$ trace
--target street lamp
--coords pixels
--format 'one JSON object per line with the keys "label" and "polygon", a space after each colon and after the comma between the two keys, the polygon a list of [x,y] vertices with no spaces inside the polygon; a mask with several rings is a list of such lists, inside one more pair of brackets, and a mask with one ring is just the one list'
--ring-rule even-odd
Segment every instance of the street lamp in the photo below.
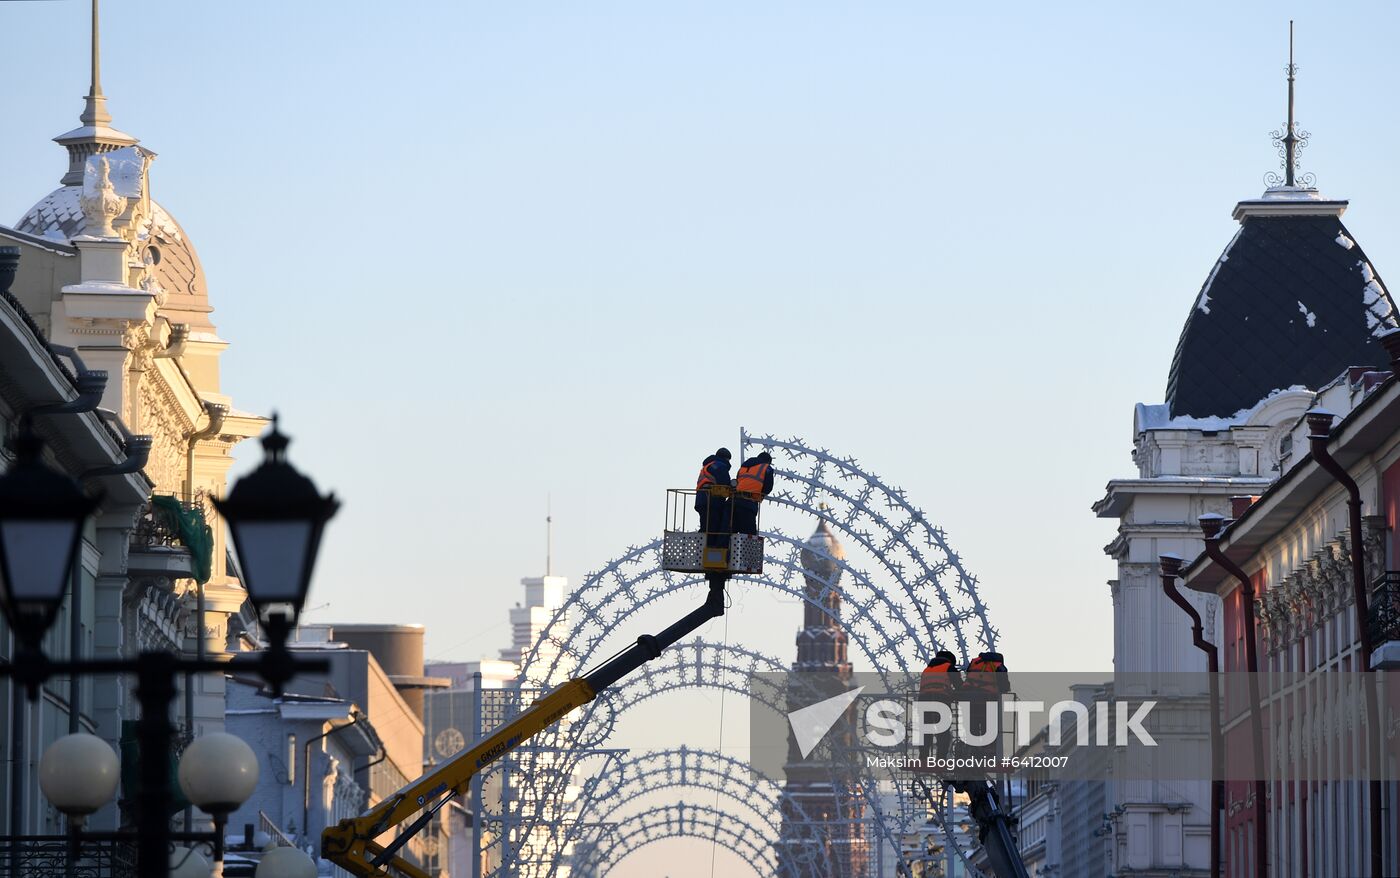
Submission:
{"label": "street lamp", "polygon": [[[178,770],[179,786],[190,801],[214,818],[214,833],[187,832],[171,836],[180,840],[211,843],[216,861],[222,861],[223,835],[227,816],[252,795],[259,776],[258,760],[250,747],[238,737],[225,733],[212,733],[194,740],[181,757]],[[107,743],[90,734],[78,733],[59,738],[44,751],[39,768],[40,786],[46,798],[69,819],[72,854],[76,860],[76,843],[82,839],[125,839],[122,833],[86,833],[81,829],[85,817],[112,800],[120,774],[117,756]],[[208,863],[192,852],[188,863],[183,855],[171,861],[172,875],[209,875]]]}
{"label": "street lamp", "polygon": [[109,744],[96,736],[85,733],[73,733],[57,739],[44,752],[39,763],[39,783],[44,796],[61,812],[67,816],[72,826],[80,826],[86,817],[111,800],[116,790],[120,774],[117,756]]}
{"label": "street lamp", "polygon": [[26,423],[14,439],[15,463],[0,479],[0,606],[21,643],[30,650],[38,649],[44,634],[52,623],[68,586],[68,574],[78,549],[85,520],[97,506],[98,500],[85,496],[75,481],[45,466],[41,459],[42,443]]}
{"label": "street lamp", "polygon": [[178,770],[178,780],[182,791],[189,801],[210,815],[226,815],[236,809],[253,794],[259,777],[259,768],[256,756],[248,744],[234,735],[220,732],[203,735],[192,742],[181,757]]}
{"label": "street lamp", "polygon": [[[44,654],[41,642],[59,607],[86,519],[97,505],[70,480],[44,466],[40,459],[41,444],[24,423],[15,443],[16,461],[0,478],[0,606],[17,636],[10,662],[0,664],[0,674],[27,688],[30,701],[37,700],[39,687],[54,675],[133,675],[140,714],[136,734],[140,754],[136,837],[138,867],[142,876],[163,875],[168,869],[169,841],[182,840],[222,845],[222,834],[170,832],[170,754],[174,733],[169,717],[177,677],[197,673],[257,673],[278,695],[296,673],[329,671],[327,660],[296,658],[285,643],[303,603],[323,526],[339,506],[334,496],[320,497],[311,482],[285,462],[286,437],[278,432],[275,426],[264,442],[268,458],[255,472],[238,484],[219,508],[227,517],[243,563],[251,600],[263,615],[270,647],[255,656],[237,656],[227,660],[187,659],[165,651],[144,651],[133,657],[54,660]],[[208,770],[196,764],[187,771],[200,787],[201,808],[214,815],[216,823],[251,792],[246,773],[229,783],[249,785],[241,796],[203,785]],[[55,756],[52,790],[76,815],[91,802],[72,788],[72,776],[58,767],[63,760]],[[73,819],[69,839],[130,840],[126,833],[82,833]],[[217,762],[232,751],[208,745]],[[265,612],[278,604],[287,608],[285,613]]]}
{"label": "street lamp", "polygon": [[270,628],[273,641],[283,638],[295,624],[304,603],[324,527],[337,510],[340,502],[331,494],[320,496],[313,482],[286,461],[287,437],[279,431],[275,413],[271,432],[262,439],[266,457],[259,467],[236,484],[226,499],[212,501],[227,522],[242,570],[243,584],[264,625]]}
{"label": "street lamp", "polygon": [[177,776],[181,790],[189,801],[213,818],[214,828],[214,857],[216,864],[223,861],[224,832],[228,815],[251,796],[256,787],[259,773],[258,759],[248,744],[234,735],[220,732],[207,734],[194,740],[184,752],[179,763]]}

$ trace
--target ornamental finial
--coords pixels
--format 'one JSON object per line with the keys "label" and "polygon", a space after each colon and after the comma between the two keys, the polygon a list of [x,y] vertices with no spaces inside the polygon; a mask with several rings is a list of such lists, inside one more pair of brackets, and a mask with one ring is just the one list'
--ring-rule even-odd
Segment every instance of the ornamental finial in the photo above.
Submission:
{"label": "ornamental finial", "polygon": [[1310,133],[1299,129],[1295,119],[1295,84],[1297,67],[1294,61],[1294,22],[1290,19],[1289,34],[1289,61],[1286,68],[1287,80],[1287,111],[1286,122],[1282,129],[1271,132],[1271,137],[1280,157],[1284,172],[1282,176],[1272,172],[1266,175],[1265,182],[1271,188],[1282,186],[1288,188],[1304,187],[1311,188],[1315,185],[1315,176],[1310,173],[1298,175],[1299,155],[1306,146]]}

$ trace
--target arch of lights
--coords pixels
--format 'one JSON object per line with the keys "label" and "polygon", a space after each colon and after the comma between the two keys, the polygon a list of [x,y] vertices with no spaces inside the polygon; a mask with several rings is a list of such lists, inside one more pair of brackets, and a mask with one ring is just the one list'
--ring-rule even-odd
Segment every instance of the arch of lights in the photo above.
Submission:
{"label": "arch of lights", "polygon": [[[763,449],[773,454],[777,485],[765,506],[788,508],[827,521],[840,537],[863,549],[878,564],[876,576],[775,529],[763,532],[768,548],[763,576],[735,578],[798,598],[826,615],[825,599],[839,578],[842,601],[841,626],[893,692],[899,688],[895,679],[917,671],[933,649],[949,648],[964,657],[996,645],[997,633],[977,592],[977,580],[966,571],[943,531],[907,500],[905,493],[862,469],[854,457],[840,457],[799,440],[741,434],[740,459]],[[601,658],[602,641],[638,609],[679,592],[703,593],[705,579],[661,569],[659,540],[636,547],[588,576],[553,617],[522,662],[522,684],[528,687],[549,687],[581,673]],[[622,710],[663,691],[692,686],[750,693],[748,679],[740,690],[728,668],[711,678],[719,652],[695,665],[696,673],[686,675],[679,645],[676,660],[668,665],[664,656],[640,670],[630,695],[626,685],[592,703],[575,722],[553,729],[529,748],[495,768],[528,759],[526,775],[559,793],[587,750],[605,742]],[[760,830],[734,818],[706,823],[709,808],[685,805],[650,809],[617,822],[608,842],[613,864],[648,843],[675,836],[697,835],[739,852]],[[895,813],[880,813],[878,796],[868,781],[856,783],[874,810],[874,830],[895,844],[913,810],[902,803]],[[832,563],[838,572],[815,595],[808,593],[807,579],[818,579],[800,562],[804,550]],[[525,836],[541,828],[537,813],[520,815]],[[740,650],[736,654],[760,671],[760,654]],[[586,845],[578,864],[587,866],[597,849]],[[508,851],[498,875],[520,857]]]}
{"label": "arch of lights", "polygon": [[[602,827],[625,823],[629,806],[640,798],[670,790],[692,790],[713,793],[716,801],[726,800],[740,809],[737,815],[732,807],[725,811],[730,820],[742,822],[746,836],[762,837],[764,845],[776,852],[782,832],[777,810],[763,807],[767,803],[778,804],[784,796],[780,785],[770,779],[754,775],[746,763],[715,751],[681,748],[636,754],[611,763],[607,769],[590,780],[581,799],[586,802],[578,817],[581,823]],[[833,874],[827,849],[813,846],[811,863],[798,864],[775,854],[773,874],[790,878],[815,874]],[[584,842],[586,850],[603,852],[593,857],[601,864],[600,875],[623,858],[612,847],[612,832],[602,829],[591,843]],[[805,823],[805,817],[796,802],[788,801],[788,809]]]}
{"label": "arch of lights", "polygon": [[777,875],[776,852],[749,824],[735,820],[732,815],[708,805],[691,804],[683,802],[650,807],[628,816],[613,827],[608,837],[606,854],[599,848],[592,848],[577,855],[574,867],[581,875],[601,878],[631,855],[654,843],[676,838],[693,838],[712,842],[730,851],[754,867],[762,875]]}

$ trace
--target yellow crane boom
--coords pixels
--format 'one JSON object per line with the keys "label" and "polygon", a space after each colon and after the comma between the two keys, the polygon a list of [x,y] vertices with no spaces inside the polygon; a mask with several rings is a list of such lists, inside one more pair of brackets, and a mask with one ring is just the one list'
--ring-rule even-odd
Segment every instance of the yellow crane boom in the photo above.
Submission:
{"label": "yellow crane boom", "polygon": [[[555,687],[519,715],[435,770],[413,781],[359,817],[346,819],[322,832],[322,856],[359,878],[385,878],[395,872],[408,878],[432,878],[429,874],[399,855],[399,851],[449,800],[468,791],[472,778],[481,770],[593,699],[596,695],[711,619],[724,614],[724,587],[729,572],[708,574],[710,589],[704,604],[658,634],[640,636],[637,641],[589,673]],[[412,818],[413,822],[386,845],[375,840]]]}

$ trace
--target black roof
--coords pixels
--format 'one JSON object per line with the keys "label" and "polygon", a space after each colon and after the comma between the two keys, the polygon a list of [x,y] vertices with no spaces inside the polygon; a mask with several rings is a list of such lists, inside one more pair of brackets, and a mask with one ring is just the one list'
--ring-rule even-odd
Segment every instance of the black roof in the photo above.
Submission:
{"label": "black roof", "polygon": [[1244,215],[1240,229],[1207,278],[1183,328],[1169,374],[1166,398],[1172,416],[1229,416],[1252,406],[1274,390],[1297,385],[1319,389],[1352,365],[1384,365],[1390,361],[1374,333],[1395,324],[1394,302],[1363,252],[1336,215]]}

